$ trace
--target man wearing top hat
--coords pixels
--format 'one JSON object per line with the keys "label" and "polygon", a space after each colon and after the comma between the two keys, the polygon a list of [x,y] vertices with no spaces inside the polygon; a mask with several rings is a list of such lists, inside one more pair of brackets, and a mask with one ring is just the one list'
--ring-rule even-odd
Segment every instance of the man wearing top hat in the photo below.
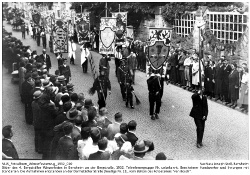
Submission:
{"label": "man wearing top hat", "polygon": [[64,76],[66,79],[66,85],[71,79],[71,71],[69,65],[67,65],[67,60],[65,57],[63,60],[63,66],[62,64],[59,68],[60,75],[64,75]]}

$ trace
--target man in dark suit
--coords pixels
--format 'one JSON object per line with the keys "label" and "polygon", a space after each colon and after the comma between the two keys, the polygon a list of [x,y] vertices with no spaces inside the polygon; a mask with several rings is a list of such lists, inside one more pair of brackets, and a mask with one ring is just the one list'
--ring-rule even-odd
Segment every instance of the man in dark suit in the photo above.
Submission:
{"label": "man in dark suit", "polygon": [[22,38],[23,39],[25,39],[25,26],[24,22],[21,26]]}
{"label": "man in dark suit", "polygon": [[192,96],[193,106],[190,113],[190,116],[193,117],[197,128],[196,130],[197,132],[197,148],[201,148],[203,146],[202,142],[204,131],[205,126],[205,122],[207,119],[208,112],[208,108],[207,99],[205,95],[204,97],[202,90],[199,90],[198,93],[193,94]]}
{"label": "man in dark suit", "polygon": [[[161,89],[160,76],[154,75],[154,73],[152,73],[150,78],[147,81],[149,93],[149,99],[150,111],[150,115],[152,120],[159,119],[158,115],[160,111],[161,103],[161,95],[160,91]],[[155,109],[154,111],[154,106],[156,106]]]}
{"label": "man in dark suit", "polygon": [[105,151],[106,147],[107,149],[108,141],[106,137],[103,138],[98,141],[98,146],[99,150],[97,152],[90,154],[88,160],[109,160],[110,158],[110,153],[107,151]]}
{"label": "man in dark suit", "polygon": [[25,76],[25,80],[22,85],[22,89],[23,101],[25,105],[25,119],[27,124],[31,125],[33,121],[32,110],[31,103],[32,105],[33,95],[33,91],[34,83],[30,73],[27,73]]}
{"label": "man in dark suit", "polygon": [[71,71],[69,65],[67,65],[67,60],[65,57],[63,60],[63,66],[62,64],[59,68],[60,75],[64,75],[64,76],[66,79],[66,84],[68,84],[71,79]]}
{"label": "man in dark suit", "polygon": [[3,126],[2,133],[4,137],[2,140],[2,151],[5,155],[13,158],[14,159],[19,159],[19,157],[15,147],[11,139],[13,137],[12,126],[10,125],[8,125],[4,127]]}
{"label": "man in dark suit", "polygon": [[37,62],[41,62],[42,64],[46,64],[46,67],[49,74],[49,69],[51,69],[51,62],[50,57],[47,53],[46,55],[46,49],[43,49],[42,53],[43,51],[43,54],[41,54],[39,60],[38,58]]}
{"label": "man in dark suit", "polygon": [[80,115],[79,115],[75,118],[74,123],[74,124],[71,136],[72,136],[73,142],[76,147],[77,145],[78,140],[82,139],[81,138],[81,126],[83,121],[83,117]]}
{"label": "man in dark suit", "polygon": [[230,103],[229,94],[229,74],[230,74],[232,69],[230,65],[228,64],[228,60],[226,59],[225,58],[223,62],[224,68],[222,72],[222,89],[223,101],[227,103],[225,104],[229,104]]}
{"label": "man in dark suit", "polygon": [[59,139],[58,146],[56,155],[56,159],[59,160],[74,160],[75,158],[76,150],[71,136],[73,128],[73,124],[70,122],[65,122],[63,125],[63,130],[65,135]]}
{"label": "man in dark suit", "polygon": [[131,120],[128,124],[128,132],[126,134],[127,137],[129,142],[131,142],[131,144],[133,147],[138,139],[135,133],[137,124],[134,120]]}

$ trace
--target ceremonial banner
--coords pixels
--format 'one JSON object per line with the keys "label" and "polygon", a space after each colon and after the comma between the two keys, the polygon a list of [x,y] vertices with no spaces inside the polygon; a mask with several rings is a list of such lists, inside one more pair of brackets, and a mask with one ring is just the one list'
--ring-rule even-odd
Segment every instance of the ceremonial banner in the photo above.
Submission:
{"label": "ceremonial banner", "polygon": [[116,42],[125,42],[125,35],[127,23],[127,12],[113,12],[112,15],[113,18],[116,18]]}
{"label": "ceremonial banner", "polygon": [[101,19],[100,27],[99,44],[99,53],[104,54],[114,54],[115,50],[115,40],[116,22],[116,18],[104,17],[102,18]]}
{"label": "ceremonial banner", "polygon": [[40,13],[37,12],[32,14],[32,18],[33,22],[37,25],[40,25],[40,21],[41,17]]}
{"label": "ceremonial banner", "polygon": [[79,43],[86,42],[90,42],[90,20],[89,16],[90,12],[86,12],[84,13],[76,13],[75,15],[75,19],[76,29],[78,36],[78,41]]}
{"label": "ceremonial banner", "polygon": [[106,27],[102,30],[100,30],[100,37],[99,41],[100,39],[99,48],[99,53],[104,54],[114,54],[115,50],[115,42],[114,44],[115,38],[115,31],[113,31],[111,27]]}
{"label": "ceremonial banner", "polygon": [[65,28],[65,24],[62,20],[58,20],[57,22],[56,20],[56,24],[53,29],[53,37],[52,35],[53,41],[53,50],[56,51],[54,50],[59,50],[63,53],[68,53],[68,31],[66,26]]}
{"label": "ceremonial banner", "polygon": [[170,49],[170,45],[172,30],[167,28],[149,28],[149,33],[148,52],[148,60],[151,68],[155,70],[158,70],[162,68],[166,61]]}

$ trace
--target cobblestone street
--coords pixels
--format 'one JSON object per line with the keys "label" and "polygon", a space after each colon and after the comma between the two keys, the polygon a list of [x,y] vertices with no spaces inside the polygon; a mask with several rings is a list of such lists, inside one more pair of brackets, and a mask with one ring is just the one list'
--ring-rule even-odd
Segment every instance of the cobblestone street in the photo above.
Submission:
{"label": "cobblestone street", "polygon": [[[141,101],[141,105],[135,105],[135,109],[126,108],[120,92],[120,88],[115,75],[115,62],[111,59],[110,66],[110,77],[112,94],[107,96],[107,108],[109,112],[109,119],[114,122],[114,114],[120,111],[123,115],[124,123],[134,119],[138,124],[137,131],[139,139],[144,139],[153,140],[156,149],[151,153],[154,157],[158,152],[163,152],[170,158],[177,160],[245,160],[249,158],[249,119],[248,115],[242,113],[212,101],[208,99],[208,104],[209,112],[204,135],[204,147],[199,150],[196,146],[196,129],[194,121],[189,115],[192,105],[191,97],[192,93],[181,88],[170,84],[164,84],[164,92],[161,110],[158,120],[152,121],[149,115],[148,88],[146,82],[147,78],[145,73],[136,70],[135,84],[134,87],[135,93]],[[2,126],[8,125],[12,125],[14,133],[13,141],[18,152],[20,158],[35,159],[40,159],[41,155],[35,153],[34,144],[34,131],[33,126],[25,124],[24,110],[24,106],[21,102],[19,95],[18,84],[11,83],[11,76],[3,66],[2,71]],[[83,74],[80,62],[80,47],[77,45],[75,65],[70,65],[72,76],[71,82],[75,85],[74,88],[76,93],[84,92],[86,98],[92,98],[95,104],[97,104],[97,95],[91,96],[87,93],[93,82],[93,77],[89,65],[87,74]],[[12,31],[12,35],[22,40],[24,45],[30,45],[32,50],[36,50],[39,56],[42,52],[42,46],[38,47],[35,41],[28,35],[25,39],[21,39],[21,32]],[[52,75],[58,67],[55,55],[49,51],[47,46],[47,52],[50,56],[52,65],[50,72]],[[95,52],[91,52],[97,68],[99,63],[100,55]],[[6,30],[11,31],[11,26],[4,21],[3,24]],[[64,57],[67,57],[67,53],[64,53]]]}

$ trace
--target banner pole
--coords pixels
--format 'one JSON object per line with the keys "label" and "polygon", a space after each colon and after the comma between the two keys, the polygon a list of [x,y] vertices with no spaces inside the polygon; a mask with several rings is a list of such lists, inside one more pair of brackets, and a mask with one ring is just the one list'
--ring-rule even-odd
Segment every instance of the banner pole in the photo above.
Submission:
{"label": "banner pole", "polygon": [[105,15],[107,18],[107,3],[106,1],[105,10]]}

